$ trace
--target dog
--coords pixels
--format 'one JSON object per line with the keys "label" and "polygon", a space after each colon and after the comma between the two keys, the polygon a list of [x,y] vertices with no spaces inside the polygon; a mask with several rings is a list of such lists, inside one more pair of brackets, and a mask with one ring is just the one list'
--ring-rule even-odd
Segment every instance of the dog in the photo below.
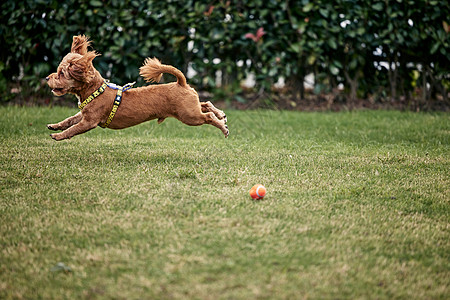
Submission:
{"label": "dog", "polygon": [[58,123],[47,125],[48,129],[61,132],[49,135],[56,141],[69,139],[76,135],[84,133],[98,126],[114,129],[122,129],[155,119],[160,123],[169,117],[173,117],[187,125],[194,126],[209,124],[219,128],[227,138],[229,134],[226,114],[218,109],[210,102],[200,102],[197,92],[187,84],[186,79],[181,71],[172,66],[162,64],[157,58],[146,58],[140,69],[140,75],[148,82],[159,82],[164,72],[171,74],[177,78],[176,82],[133,88],[129,85],[122,87],[117,86],[106,81],[94,67],[92,62],[99,54],[95,51],[88,51],[91,41],[84,35],[74,36],[70,52],[61,61],[56,71],[45,78],[54,95],[59,96],[67,94],[74,94],[78,99],[80,112]]}

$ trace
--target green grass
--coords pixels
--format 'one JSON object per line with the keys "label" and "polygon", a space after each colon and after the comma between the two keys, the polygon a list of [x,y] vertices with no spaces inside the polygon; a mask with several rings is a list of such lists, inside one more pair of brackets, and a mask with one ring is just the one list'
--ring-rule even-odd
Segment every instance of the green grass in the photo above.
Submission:
{"label": "green grass", "polygon": [[[225,140],[219,130],[211,126],[189,127],[171,118],[159,125],[154,121],[120,131],[98,129],[62,142],[52,141],[44,124],[55,122],[75,113],[75,109],[0,107],[0,298],[57,299],[299,299],[305,298],[390,299],[448,299],[450,292],[450,200],[450,115],[442,113],[413,113],[378,111],[330,113],[312,113],[261,111],[227,111],[231,136]],[[251,201],[247,191],[256,183],[263,183],[269,192],[262,201]]]}

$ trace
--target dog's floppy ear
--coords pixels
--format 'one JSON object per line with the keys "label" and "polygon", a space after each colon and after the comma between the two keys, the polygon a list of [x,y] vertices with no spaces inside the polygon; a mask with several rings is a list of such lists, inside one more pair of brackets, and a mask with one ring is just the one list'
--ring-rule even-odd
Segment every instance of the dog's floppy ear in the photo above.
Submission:
{"label": "dog's floppy ear", "polygon": [[89,47],[91,43],[89,40],[89,38],[84,35],[79,35],[77,36],[73,36],[73,40],[71,48],[71,52],[74,53],[79,53],[77,54],[85,55],[87,52],[88,45]]}
{"label": "dog's floppy ear", "polygon": [[96,56],[101,55],[94,51],[90,51],[81,57],[77,59],[72,60],[68,68],[69,75],[74,79],[81,82],[89,82],[94,76],[94,69],[92,61]]}

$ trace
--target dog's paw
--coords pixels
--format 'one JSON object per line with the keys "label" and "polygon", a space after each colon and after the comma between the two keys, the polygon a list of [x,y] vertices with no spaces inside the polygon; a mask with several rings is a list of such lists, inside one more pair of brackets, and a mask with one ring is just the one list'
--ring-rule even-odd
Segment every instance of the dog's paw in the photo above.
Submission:
{"label": "dog's paw", "polygon": [[56,131],[58,130],[57,125],[58,124],[47,124],[47,128],[50,130]]}
{"label": "dog's paw", "polygon": [[224,134],[226,139],[229,135],[229,129],[227,125],[225,125],[225,129]]}
{"label": "dog's paw", "polygon": [[227,124],[227,117],[225,113],[223,111],[219,110],[218,111],[216,114],[216,115],[219,120],[223,120],[225,124],[226,122]]}
{"label": "dog's paw", "polygon": [[63,139],[64,139],[60,133],[53,133],[55,134],[50,134],[50,137],[54,140],[59,141]]}

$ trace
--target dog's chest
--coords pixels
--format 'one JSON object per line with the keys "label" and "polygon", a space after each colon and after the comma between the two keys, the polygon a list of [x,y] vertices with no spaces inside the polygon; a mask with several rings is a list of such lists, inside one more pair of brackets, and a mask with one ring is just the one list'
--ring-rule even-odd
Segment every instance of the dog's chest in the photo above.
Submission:
{"label": "dog's chest", "polygon": [[79,95],[75,95],[78,101],[78,106],[82,105],[81,104],[81,99]]}

